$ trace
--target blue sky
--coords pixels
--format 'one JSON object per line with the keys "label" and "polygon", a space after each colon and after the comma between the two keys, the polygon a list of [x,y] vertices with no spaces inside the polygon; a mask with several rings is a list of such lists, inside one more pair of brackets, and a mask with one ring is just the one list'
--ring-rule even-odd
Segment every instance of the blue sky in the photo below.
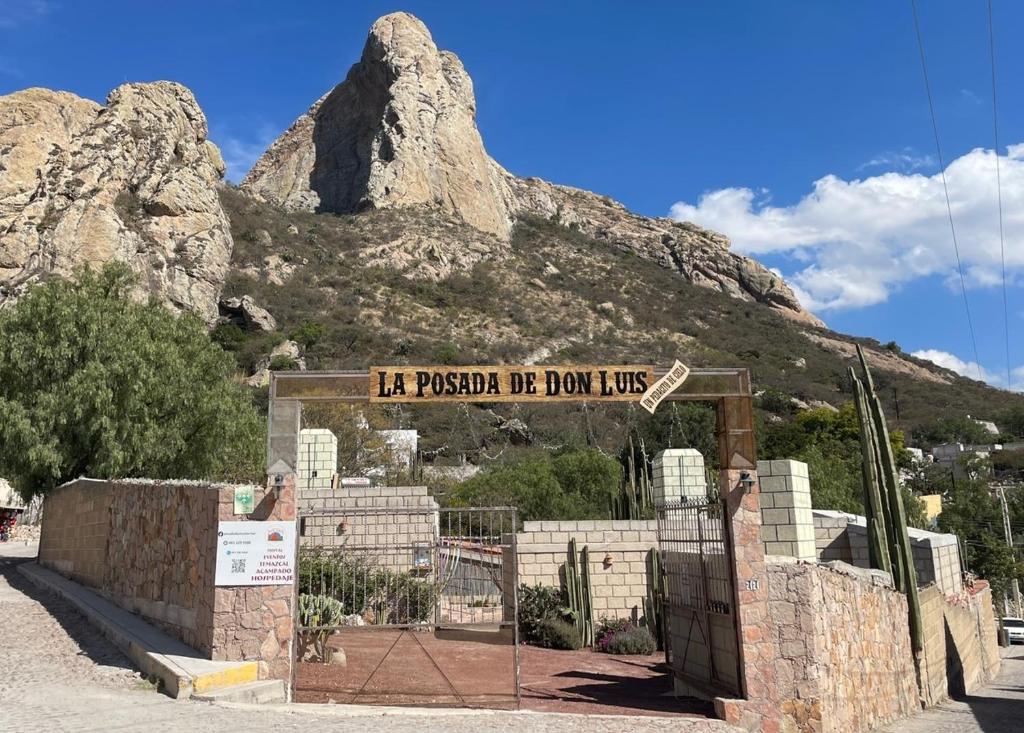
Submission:
{"label": "blue sky", "polygon": [[[688,218],[725,232],[737,247],[785,273],[808,304],[836,330],[891,340],[976,376],[973,362],[924,92],[909,2],[882,0],[855,3],[714,1],[661,3],[581,2],[270,2],[222,0],[164,3],[0,0],[0,94],[33,85],[60,88],[98,100],[123,81],[174,79],[195,91],[236,180],[274,136],[347,73],[375,17],[396,10],[411,11],[426,22],[439,46],[457,52],[475,81],[481,131],[489,152],[510,170],[609,194],[642,214]],[[923,33],[981,363],[993,383],[1005,377],[986,8],[983,1],[920,0]],[[1024,100],[1013,71],[1024,67],[1024,47],[1012,41],[1024,26],[1024,4],[994,0],[1011,341],[1024,335],[1024,146]],[[1024,367],[1024,346],[1012,344],[1010,367]]]}

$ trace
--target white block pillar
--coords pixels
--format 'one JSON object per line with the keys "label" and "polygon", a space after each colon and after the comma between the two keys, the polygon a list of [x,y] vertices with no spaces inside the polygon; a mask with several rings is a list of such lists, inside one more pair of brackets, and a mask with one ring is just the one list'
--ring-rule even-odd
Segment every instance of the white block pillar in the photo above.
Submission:
{"label": "white block pillar", "polygon": [[698,450],[690,448],[666,449],[656,454],[653,460],[652,488],[655,504],[683,501],[694,503],[702,503],[707,500],[708,490],[703,456]]}
{"label": "white block pillar", "polygon": [[757,461],[757,470],[760,487],[760,499],[762,519],[762,538],[765,548],[765,554],[787,556],[810,562],[816,562],[815,528],[811,507],[811,497],[807,463],[790,460]]}
{"label": "white block pillar", "polygon": [[337,469],[337,437],[328,429],[304,429],[300,431],[299,442],[298,480],[299,496],[305,491],[320,490],[331,490],[333,477]]}

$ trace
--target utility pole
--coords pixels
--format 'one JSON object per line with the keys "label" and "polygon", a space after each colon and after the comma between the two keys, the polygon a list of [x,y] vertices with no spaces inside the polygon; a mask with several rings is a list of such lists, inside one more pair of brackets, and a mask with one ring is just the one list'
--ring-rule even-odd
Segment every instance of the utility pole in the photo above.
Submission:
{"label": "utility pole", "polygon": [[[1012,553],[1014,552],[1013,542],[1007,501],[1005,495],[1005,486],[996,484],[995,489],[998,495],[1001,507],[1004,529],[1005,540]],[[1016,617],[1021,617],[1021,600],[1019,582],[1017,577],[1011,578],[1011,589]]]}

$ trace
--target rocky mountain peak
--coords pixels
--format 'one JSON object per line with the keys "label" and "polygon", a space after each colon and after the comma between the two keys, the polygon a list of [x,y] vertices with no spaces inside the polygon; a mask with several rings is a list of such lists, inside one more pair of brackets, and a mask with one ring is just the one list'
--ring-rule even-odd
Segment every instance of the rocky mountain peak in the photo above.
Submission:
{"label": "rocky mountain peak", "polygon": [[345,80],[312,106],[263,155],[243,181],[242,188],[253,195],[294,210],[325,212],[353,212],[368,208],[428,204],[456,216],[479,230],[507,239],[512,226],[499,176],[485,151],[475,121],[476,106],[471,80],[456,55],[438,50],[423,22],[404,12],[381,17],[372,26],[360,60],[350,70]]}
{"label": "rocky mountain peak", "polygon": [[[404,12],[381,17],[372,26],[360,60],[350,70],[345,80],[313,105],[261,157],[242,183],[242,189],[257,198],[297,211],[354,212],[369,208],[422,205],[458,218],[491,238],[490,258],[503,258],[517,218],[542,217],[673,269],[692,283],[726,292],[736,298],[761,302],[796,320],[821,325],[815,317],[803,309],[785,281],[755,261],[729,251],[727,238],[693,225],[635,215],[605,196],[510,174],[486,154],[475,120],[476,107],[472,82],[456,55],[438,50],[423,22]],[[431,242],[431,258],[454,265],[419,269],[420,276],[443,276],[459,263],[474,264],[482,255],[462,241]],[[423,251],[422,238],[408,232],[382,251],[392,251],[399,269],[416,276],[417,268],[406,268],[409,257]]]}
{"label": "rocky mountain peak", "polygon": [[207,139],[207,122],[192,92],[178,83],[123,84],[108,95],[105,107],[65,92],[29,88],[0,98],[0,303],[18,294],[30,282],[48,274],[68,276],[80,265],[99,266],[111,260],[125,261],[139,277],[142,294],[153,293],[177,310],[193,311],[211,323],[217,316],[217,300],[232,251],[231,227],[219,203],[217,187],[225,168],[217,147]]}

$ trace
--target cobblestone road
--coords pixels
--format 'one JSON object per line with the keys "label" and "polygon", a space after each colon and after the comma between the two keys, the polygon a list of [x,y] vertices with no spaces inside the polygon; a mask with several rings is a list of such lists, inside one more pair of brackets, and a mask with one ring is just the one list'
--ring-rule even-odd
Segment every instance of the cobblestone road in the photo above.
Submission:
{"label": "cobblestone road", "polygon": [[407,733],[411,731],[435,731],[447,733],[568,733],[628,731],[632,733],[729,733],[737,731],[719,721],[644,717],[588,717],[541,713],[438,712],[392,711],[357,707],[300,705],[259,707],[222,705],[173,700],[151,690],[130,667],[130,663],[65,602],[34,587],[16,571],[17,556],[35,555],[31,546],[0,545],[0,730],[33,733],[104,731],[160,733],[235,733],[331,731],[358,733]]}

